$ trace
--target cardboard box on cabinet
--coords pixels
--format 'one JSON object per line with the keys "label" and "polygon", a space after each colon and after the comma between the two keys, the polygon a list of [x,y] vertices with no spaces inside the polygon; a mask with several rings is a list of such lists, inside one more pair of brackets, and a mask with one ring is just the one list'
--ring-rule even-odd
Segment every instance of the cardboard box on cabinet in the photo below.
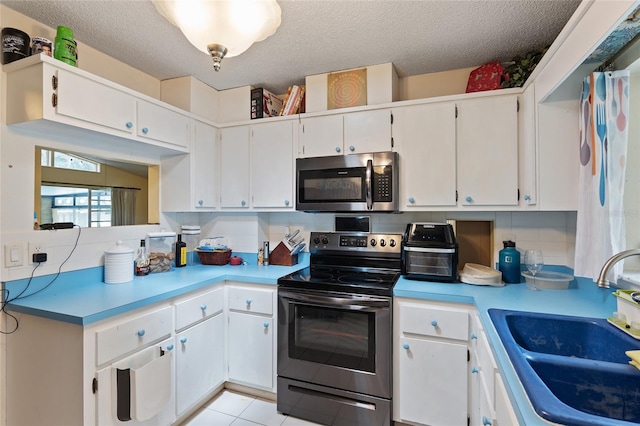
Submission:
{"label": "cardboard box on cabinet", "polygon": [[[367,101],[367,105],[372,105],[383,104],[397,101],[399,96],[398,87],[398,78],[397,73],[392,63],[376,65],[366,67],[367,75],[367,81],[366,83],[367,91],[366,97]],[[307,113],[323,111],[327,111],[327,86],[329,73],[306,76],[306,104],[305,108]]]}

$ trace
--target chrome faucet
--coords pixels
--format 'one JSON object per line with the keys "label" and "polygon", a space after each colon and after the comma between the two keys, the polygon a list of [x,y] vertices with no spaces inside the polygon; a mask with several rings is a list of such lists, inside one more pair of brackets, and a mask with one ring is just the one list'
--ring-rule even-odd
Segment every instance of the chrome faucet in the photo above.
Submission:
{"label": "chrome faucet", "polygon": [[610,288],[610,283],[606,278],[607,274],[614,265],[621,260],[627,257],[633,256],[640,255],[640,249],[630,249],[618,253],[614,255],[606,261],[601,270],[596,284],[599,287],[606,288]]}

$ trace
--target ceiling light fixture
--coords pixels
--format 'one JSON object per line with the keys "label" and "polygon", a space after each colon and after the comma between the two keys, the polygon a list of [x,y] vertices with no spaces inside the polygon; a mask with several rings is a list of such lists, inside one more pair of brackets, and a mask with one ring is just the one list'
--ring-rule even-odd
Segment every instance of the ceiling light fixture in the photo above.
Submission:
{"label": "ceiling light fixture", "polygon": [[281,9],[275,0],[151,0],[155,7],[162,15],[181,30],[191,44],[200,50],[212,56],[215,70],[219,71],[221,60],[225,57],[231,57],[239,55],[248,49],[254,42],[261,41],[272,35],[281,24]]}

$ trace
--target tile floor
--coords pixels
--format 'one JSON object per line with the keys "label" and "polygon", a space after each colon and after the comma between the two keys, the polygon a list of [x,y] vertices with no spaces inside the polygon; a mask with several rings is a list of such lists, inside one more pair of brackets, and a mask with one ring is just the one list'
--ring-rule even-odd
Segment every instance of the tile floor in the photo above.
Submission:
{"label": "tile floor", "polygon": [[207,405],[184,422],[181,426],[296,426],[315,426],[317,424],[278,413],[275,402],[254,397],[227,390],[226,389],[210,401]]}

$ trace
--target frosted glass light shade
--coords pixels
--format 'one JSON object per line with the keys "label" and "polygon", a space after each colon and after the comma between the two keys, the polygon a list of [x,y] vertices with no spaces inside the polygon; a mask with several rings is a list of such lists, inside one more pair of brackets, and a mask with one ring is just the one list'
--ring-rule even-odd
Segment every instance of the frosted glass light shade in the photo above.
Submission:
{"label": "frosted glass light shade", "polygon": [[192,45],[209,55],[208,45],[215,44],[223,46],[227,49],[225,56],[230,57],[236,56],[244,52],[256,41],[262,41],[274,33],[281,23],[281,9],[275,0],[153,0],[154,5],[158,11],[181,30]]}

